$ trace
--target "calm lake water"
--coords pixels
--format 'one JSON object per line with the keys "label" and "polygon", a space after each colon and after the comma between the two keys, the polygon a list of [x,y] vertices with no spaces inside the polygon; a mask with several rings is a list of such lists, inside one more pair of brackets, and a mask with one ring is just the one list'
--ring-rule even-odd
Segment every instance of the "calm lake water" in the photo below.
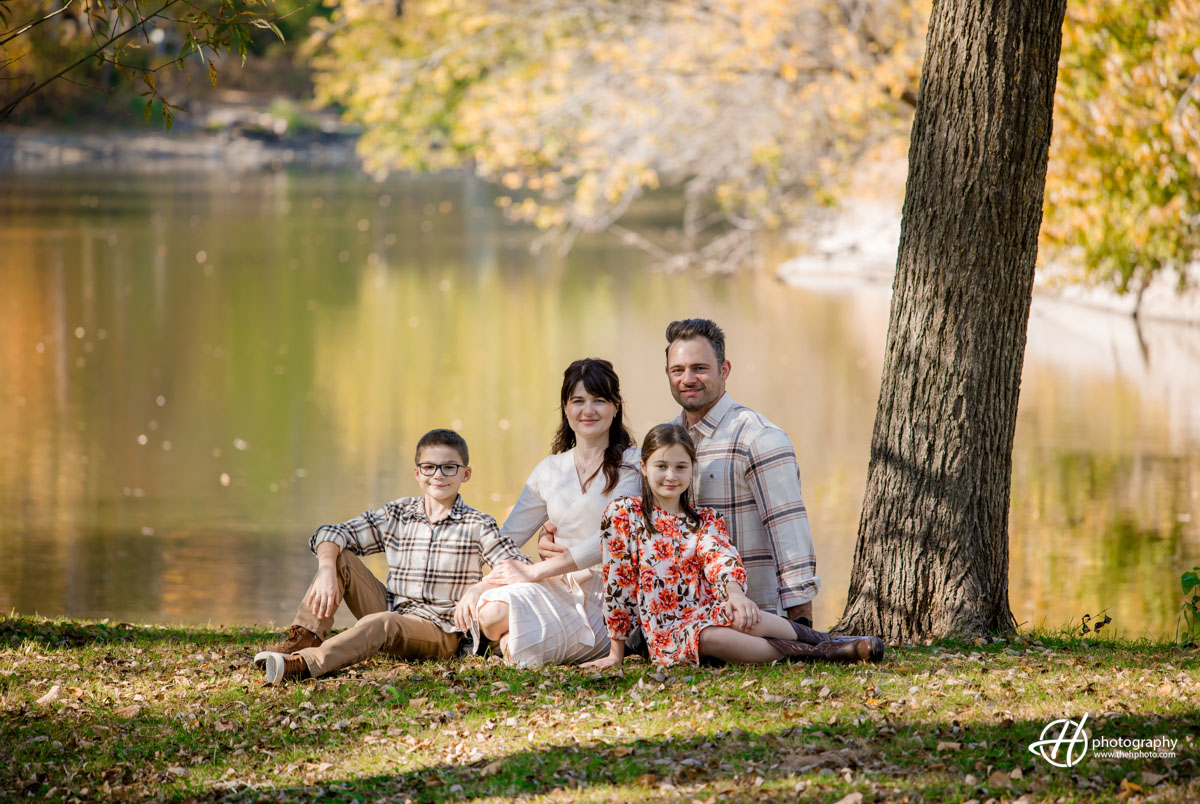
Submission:
{"label": "calm lake water", "polygon": [[[577,356],[604,356],[617,364],[636,433],[676,414],[662,372],[664,324],[677,317],[712,316],[727,330],[733,397],[762,411],[788,431],[797,446],[824,586],[815,608],[820,626],[835,622],[844,604],[863,489],[887,322],[886,287],[791,288],[761,274],[726,277],[667,276],[650,269],[643,254],[606,237],[580,240],[567,258],[528,250],[537,233],[502,222],[488,187],[467,178],[396,179],[380,185],[347,173],[212,173],[132,176],[105,172],[5,176],[0,181],[0,539],[0,610],[159,622],[287,623],[315,565],[305,545],[313,529],[414,491],[410,468],[415,440],[433,426],[451,426],[469,439],[475,475],[463,490],[468,501],[502,519],[551,441],[561,370]],[[1179,604],[1179,574],[1200,560],[1200,328],[1148,325],[1040,304],[1032,318],[1015,449],[1011,527],[1011,603],[1019,621],[1056,627],[1105,609],[1130,636],[1171,634]]]}

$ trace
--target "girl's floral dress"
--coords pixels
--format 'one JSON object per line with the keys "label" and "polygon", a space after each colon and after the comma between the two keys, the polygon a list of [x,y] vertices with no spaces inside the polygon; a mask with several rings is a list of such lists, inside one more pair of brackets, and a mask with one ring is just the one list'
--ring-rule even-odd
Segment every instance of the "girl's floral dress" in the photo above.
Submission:
{"label": "girl's floral dress", "polygon": [[726,608],[727,586],[732,581],[745,589],[746,577],[741,559],[729,541],[724,521],[712,508],[697,508],[701,520],[698,526],[655,505],[651,516],[658,533],[650,534],[644,525],[641,496],[622,497],[610,502],[601,523],[606,626],[611,639],[626,639],[637,619],[644,633],[652,660],[658,665],[698,664],[698,634],[706,627],[732,625]]}

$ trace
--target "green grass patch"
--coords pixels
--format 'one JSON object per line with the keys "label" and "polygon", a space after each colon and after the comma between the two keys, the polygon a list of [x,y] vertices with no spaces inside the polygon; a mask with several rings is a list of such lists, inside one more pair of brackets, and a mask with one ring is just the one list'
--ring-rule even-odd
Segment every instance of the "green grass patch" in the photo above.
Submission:
{"label": "green grass patch", "polygon": [[[1097,640],[1035,632],[1004,640],[891,647],[881,666],[791,665],[660,670],[639,660],[627,661],[621,672],[602,675],[574,668],[512,669],[491,657],[414,665],[380,657],[334,676],[268,688],[250,661],[255,651],[279,635],[257,629],[147,626],[8,616],[0,619],[0,792],[16,800],[440,801],[525,799],[531,801],[792,801],[1013,801],[1197,800],[1198,654],[1167,643]],[[1027,748],[1051,721],[1087,714],[1092,736],[1177,739],[1174,758],[1111,759],[1088,754],[1072,768],[1054,768]]]}

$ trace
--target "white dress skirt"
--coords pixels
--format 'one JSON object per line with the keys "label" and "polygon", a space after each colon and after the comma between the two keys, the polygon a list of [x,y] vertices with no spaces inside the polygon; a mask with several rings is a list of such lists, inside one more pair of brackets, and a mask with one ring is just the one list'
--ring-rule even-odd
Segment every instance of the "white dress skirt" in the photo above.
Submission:
{"label": "white dress skirt", "polygon": [[[602,472],[592,479],[587,491],[582,490],[576,473],[573,450],[549,456],[536,466],[500,531],[521,547],[549,520],[557,526],[556,543],[567,548],[580,570],[536,583],[521,583],[490,589],[480,597],[480,605],[487,601],[500,601],[509,605],[509,625],[505,654],[507,662],[530,669],[548,664],[575,664],[606,656],[610,645],[604,621],[600,536],[600,521],[609,502],[614,498],[640,493],[639,451],[632,447],[624,454],[618,482],[611,491],[604,493],[605,478]],[[478,646],[479,637],[477,624],[472,630]]]}
{"label": "white dress skirt", "polygon": [[[604,621],[602,598],[603,588],[600,573],[594,569],[535,583],[518,583],[490,590],[481,595],[481,601],[493,600],[507,603],[509,607],[509,629],[506,641],[505,659],[510,663],[525,668],[582,663],[608,655],[610,644]],[[583,576],[581,583],[576,576]]]}

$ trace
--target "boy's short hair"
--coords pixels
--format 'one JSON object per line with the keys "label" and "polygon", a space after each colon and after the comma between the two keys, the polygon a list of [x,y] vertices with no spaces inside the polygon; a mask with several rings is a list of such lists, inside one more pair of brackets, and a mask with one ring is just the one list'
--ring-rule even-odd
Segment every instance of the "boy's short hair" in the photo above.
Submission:
{"label": "boy's short hair", "polygon": [[669,324],[666,333],[668,345],[666,350],[668,354],[672,344],[679,340],[689,340],[697,337],[706,339],[712,347],[716,356],[718,365],[722,364],[725,360],[725,337],[722,330],[716,323],[708,319],[695,318],[674,321]]}
{"label": "boy's short hair", "polygon": [[448,447],[458,452],[463,465],[469,465],[469,455],[467,443],[463,437],[453,430],[447,429],[434,429],[424,434],[417,443],[413,462],[419,462],[421,453],[426,448],[438,446]]}

